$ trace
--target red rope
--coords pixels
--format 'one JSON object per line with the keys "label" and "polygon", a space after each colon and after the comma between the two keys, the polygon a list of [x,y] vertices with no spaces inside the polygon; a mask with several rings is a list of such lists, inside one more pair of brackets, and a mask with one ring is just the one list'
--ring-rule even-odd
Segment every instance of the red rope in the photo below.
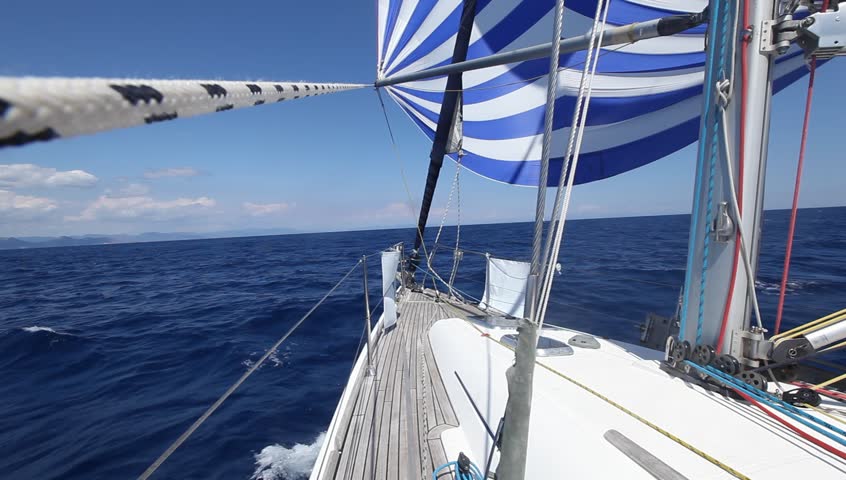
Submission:
{"label": "red rope", "polygon": [[[739,133],[738,158],[738,181],[737,190],[738,211],[742,210],[743,200],[743,192],[745,132],[746,107],[745,103],[747,84],[747,47],[750,40],[748,36],[744,36],[741,53],[741,88]],[[717,354],[722,353],[722,347],[726,333],[738,268],[741,244],[740,232],[738,228],[736,235],[731,277],[718,338],[716,349]],[[743,25],[749,26],[749,1],[744,2]],[[733,184],[730,188],[734,188]]]}
{"label": "red rope", "polygon": [[[812,56],[809,66],[810,70],[804,117],[794,189],[791,214],[789,226],[783,270],[780,287],[779,299],[776,316],[774,334],[778,334],[780,330],[787,283],[788,279],[797,214],[801,177],[805,154],[813,91],[815,77],[816,63],[816,58]],[[823,4],[823,11],[827,8],[827,0]]]}
{"label": "red rope", "polygon": [[767,415],[780,423],[804,439],[825,450],[843,459],[846,459],[846,452],[838,449],[818,439],[796,427],[780,416],[770,411],[763,406],[751,397],[739,389],[729,387],[735,392],[745,399],[748,402],[755,406]]}

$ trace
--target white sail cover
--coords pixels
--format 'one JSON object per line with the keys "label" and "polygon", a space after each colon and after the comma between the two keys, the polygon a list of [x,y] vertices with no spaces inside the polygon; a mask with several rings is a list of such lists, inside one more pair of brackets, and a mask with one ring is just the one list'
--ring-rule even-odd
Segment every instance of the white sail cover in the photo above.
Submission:
{"label": "white sail cover", "polygon": [[[704,25],[678,35],[641,41],[631,45],[603,48],[598,64],[582,150],[575,183],[585,183],[613,176],[655,161],[697,140],[705,55]],[[510,184],[536,185],[540,160],[549,58],[538,59],[468,72],[463,74],[463,165],[482,176]],[[378,0],[378,77],[385,78],[451,63],[455,40],[463,5],[463,0]],[[477,0],[476,11],[467,60],[550,42],[555,0]],[[549,184],[557,186],[585,52],[561,55]],[[388,87],[391,96],[429,138],[434,138],[446,76]],[[679,14],[703,11],[707,0],[610,0],[608,26],[622,25]],[[563,37],[572,37],[590,31],[597,0],[566,0]],[[806,70],[801,53],[797,49],[777,60],[775,88],[776,92],[803,75]]]}
{"label": "white sail cover", "polygon": [[397,270],[400,260],[400,255],[399,251],[393,249],[382,252],[381,264],[382,268],[383,315],[383,328],[389,328],[396,324],[397,320],[396,293],[396,278]]}
{"label": "white sail cover", "polygon": [[528,278],[530,269],[530,263],[488,257],[485,290],[479,307],[483,309],[491,308],[510,316],[521,318],[524,316],[524,308]]}

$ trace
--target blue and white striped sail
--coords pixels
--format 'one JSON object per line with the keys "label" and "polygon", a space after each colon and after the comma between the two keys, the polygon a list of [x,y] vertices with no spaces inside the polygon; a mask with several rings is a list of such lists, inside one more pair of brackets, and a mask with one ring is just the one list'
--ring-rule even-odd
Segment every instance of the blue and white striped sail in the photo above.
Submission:
{"label": "blue and white striped sail", "polygon": [[[604,48],[598,63],[576,183],[586,183],[620,174],[661,158],[697,140],[704,66],[704,25],[679,35],[646,40],[628,46]],[[510,184],[537,185],[549,64],[547,57],[534,60],[469,72],[463,75],[463,166],[483,176]],[[378,74],[381,79],[450,63],[463,4],[462,0],[378,0]],[[473,59],[551,41],[554,0],[479,0],[467,58]],[[581,52],[562,55],[555,115],[549,183],[553,187],[558,181],[585,54]],[[434,138],[446,76],[388,87],[391,96],[430,138]],[[707,0],[611,0],[608,17],[609,26],[665,17],[672,14],[698,12],[705,8]],[[597,0],[567,0],[564,18],[564,38],[584,34],[591,29]],[[780,89],[802,76],[807,69],[799,51],[781,57],[777,63],[775,89]]]}

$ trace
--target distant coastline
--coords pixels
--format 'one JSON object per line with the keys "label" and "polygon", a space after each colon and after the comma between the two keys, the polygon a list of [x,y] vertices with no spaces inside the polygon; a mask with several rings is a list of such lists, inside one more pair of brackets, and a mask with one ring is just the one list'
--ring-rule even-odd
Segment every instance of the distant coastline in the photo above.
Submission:
{"label": "distant coastline", "polygon": [[[312,231],[289,228],[279,228],[231,230],[205,233],[185,232],[149,232],[137,234],[90,234],[74,236],[60,236],[56,237],[38,236],[0,237],[0,250],[24,249],[79,246],[158,242],[265,236],[317,233],[340,233],[352,231],[393,230],[412,228],[412,226],[376,226],[362,229]],[[638,215],[615,217],[575,218],[571,221],[583,221],[606,220],[620,218],[633,218],[690,215],[686,213],[672,214]],[[806,207],[799,210],[814,210],[834,208],[846,208],[842,206],[828,206],[826,207]],[[495,222],[491,224],[501,223],[505,224],[524,223],[530,220],[517,221]],[[783,211],[788,209],[769,209],[765,212]]]}

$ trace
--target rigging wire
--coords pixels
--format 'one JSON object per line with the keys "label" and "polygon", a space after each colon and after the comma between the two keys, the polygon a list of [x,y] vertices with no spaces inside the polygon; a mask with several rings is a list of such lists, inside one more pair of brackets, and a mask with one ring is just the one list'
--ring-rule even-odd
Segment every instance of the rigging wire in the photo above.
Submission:
{"label": "rigging wire", "polygon": [[460,184],[460,177],[459,177],[461,166],[460,162],[461,162],[462,155],[459,154],[456,166],[456,195],[457,199],[456,212],[457,218],[455,247],[453,251],[453,264],[450,276],[449,285],[451,290],[458,271],[458,267],[462,256],[459,249],[461,232],[461,207]]}
{"label": "rigging wire", "polygon": [[[347,376],[348,378],[352,377],[356,365],[363,348],[366,344],[367,334],[367,326],[366,324],[362,327],[362,331],[356,351],[352,359],[350,370]],[[331,428],[326,434],[325,438],[329,439],[333,438],[337,424],[332,423]],[[378,308],[382,303],[384,299],[383,295],[370,312],[370,318],[372,318]],[[320,472],[328,456],[323,456],[321,459],[321,464],[314,466],[313,470]],[[347,391],[349,385],[349,381],[343,389],[339,398],[343,398]]]}
{"label": "rigging wire", "polygon": [[[809,76],[803,123],[792,203],[783,269],[779,293],[779,297],[774,328],[774,333],[778,334],[780,330],[786,293],[786,289],[789,273],[797,213],[801,179],[805,155],[813,93],[816,67],[816,57],[811,56]],[[823,10],[826,10],[828,1],[824,2]]]}
{"label": "rigging wire", "polygon": [[[462,155],[459,153],[456,165],[456,171],[439,227],[431,251],[427,259],[427,264],[431,266],[434,257],[438,249],[440,238],[447,219],[454,194],[456,197],[457,223],[456,228],[456,242],[453,251],[453,264],[450,275],[451,280],[447,285],[450,294],[454,295],[452,285],[458,263],[456,253],[458,249],[460,237],[460,225],[461,221],[460,212],[460,181],[461,161]],[[422,283],[425,283],[425,277]]]}
{"label": "rigging wire", "polygon": [[[546,212],[545,205],[548,182],[548,173],[552,138],[555,103],[558,86],[558,71],[560,56],[560,40],[563,28],[564,0],[556,1],[549,71],[548,75],[543,129],[542,148],[536,198],[536,209],[533,233],[532,254],[532,260],[530,266],[530,274],[539,280],[544,269],[542,245],[544,240],[544,220]],[[540,305],[534,288],[530,297],[529,320],[539,325],[537,306]],[[588,61],[592,52],[589,48],[587,57]],[[587,71],[589,61],[585,67]],[[591,48],[593,41],[593,35],[591,41]]]}
{"label": "rigging wire", "polygon": [[[729,188],[732,210],[736,220],[737,234],[739,238],[739,247],[747,280],[747,293],[752,303],[753,309],[758,327],[763,329],[763,325],[754,283],[754,275],[744,234],[738,200],[736,193],[733,187]],[[721,112],[722,118],[721,126],[725,148],[726,170],[728,182],[730,186],[734,186],[734,180],[730,147],[729,142],[729,133],[727,128],[728,122],[726,110],[723,108]],[[719,352],[723,342],[726,322],[721,327],[717,351]]]}
{"label": "rigging wire", "polygon": [[[416,203],[410,190],[405,172],[404,165],[388,116],[386,107],[382,97],[380,88],[375,89],[384,116],[394,154],[400,168],[400,172],[403,185],[409,200],[409,207],[411,208],[412,220],[416,226],[417,234],[422,240],[422,233],[419,226],[416,221],[417,211],[414,206]],[[424,242],[420,242],[424,252],[424,257],[427,258],[427,263],[431,269],[428,259],[429,255]]]}
{"label": "rigging wire", "polygon": [[[415,219],[417,216],[417,211],[414,205],[416,204],[410,190],[404,168],[404,163],[402,160],[396,140],[390,123],[385,104],[382,97],[380,88],[375,88],[388,130],[394,154],[399,164],[402,182],[409,200],[413,221],[416,226],[417,234],[422,240],[423,236],[421,232],[420,228]],[[433,277],[446,284],[446,283],[434,269],[429,259],[430,255],[425,244],[425,242],[421,241],[421,246],[423,250],[423,255],[427,262],[428,270]]]}
{"label": "rigging wire", "polygon": [[[587,62],[583,71],[574,115],[563,166],[560,177],[552,216],[556,229],[553,236],[547,239],[547,246],[544,250],[542,259],[544,272],[539,303],[536,310],[539,314],[537,321],[538,325],[542,327],[550,294],[555,270],[552,265],[557,262],[563,235],[564,227],[568,211],[580,154],[587,114],[592,92],[592,81],[596,72],[598,61],[598,54],[601,50],[603,34],[606,24],[610,1],[599,1],[597,5],[591,37],[587,51]],[[561,196],[563,185],[567,174],[567,187],[562,201]]]}
{"label": "rigging wire", "polygon": [[289,328],[283,336],[278,339],[276,343],[235,382],[175,441],[139,476],[137,480],[146,480],[171,456],[173,452],[183,444],[194,432],[198,428],[242,385],[244,381],[252,375],[306,319],[308,319],[315,310],[322,305],[327,298],[360,266],[361,260],[351,267],[343,276],[311,309]]}

